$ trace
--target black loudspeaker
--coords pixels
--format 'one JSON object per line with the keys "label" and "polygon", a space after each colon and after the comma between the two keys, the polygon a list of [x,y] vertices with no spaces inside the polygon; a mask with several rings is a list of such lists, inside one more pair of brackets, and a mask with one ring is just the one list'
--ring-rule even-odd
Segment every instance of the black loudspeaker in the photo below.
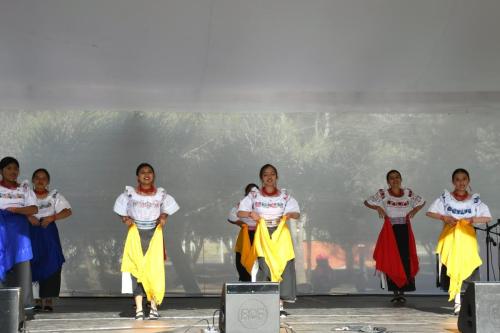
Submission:
{"label": "black loudspeaker", "polygon": [[279,301],[279,283],[265,282],[240,282],[236,283],[226,283],[223,287],[221,299],[221,305],[219,321],[219,330],[224,333],[253,333],[257,332],[262,333],[279,333],[280,326]]}
{"label": "black loudspeaker", "polygon": [[21,302],[21,288],[17,287],[13,288],[0,288],[0,328],[2,333],[14,333],[18,332],[21,325],[24,319],[24,313],[23,308]]}
{"label": "black loudspeaker", "polygon": [[500,282],[466,282],[468,285],[464,294],[461,299],[461,308],[458,320],[458,328],[461,333],[495,333],[500,332]]}

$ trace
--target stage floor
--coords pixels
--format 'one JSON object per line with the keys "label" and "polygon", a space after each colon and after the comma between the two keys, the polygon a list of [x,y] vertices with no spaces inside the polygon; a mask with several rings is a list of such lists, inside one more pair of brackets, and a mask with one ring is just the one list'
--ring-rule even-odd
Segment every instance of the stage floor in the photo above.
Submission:
{"label": "stage floor", "polygon": [[[281,321],[282,327],[281,332],[356,332],[361,326],[384,327],[389,333],[403,332],[424,333],[457,332],[457,317],[452,315],[452,303],[448,303],[445,296],[409,296],[406,306],[394,306],[389,302],[390,296],[343,296],[304,296],[299,298],[297,302],[286,307],[290,315]],[[219,298],[167,298],[160,309],[161,318],[157,321],[136,321],[131,318],[134,312],[132,305],[132,298],[76,298],[62,298],[57,301],[54,312],[36,314],[34,319],[26,322],[26,332],[93,332],[102,331],[114,333],[142,332],[146,333],[175,332],[200,332],[207,325],[205,319],[212,323],[212,315],[219,306]],[[215,320],[217,328],[218,316]],[[352,330],[345,330],[348,326]]]}

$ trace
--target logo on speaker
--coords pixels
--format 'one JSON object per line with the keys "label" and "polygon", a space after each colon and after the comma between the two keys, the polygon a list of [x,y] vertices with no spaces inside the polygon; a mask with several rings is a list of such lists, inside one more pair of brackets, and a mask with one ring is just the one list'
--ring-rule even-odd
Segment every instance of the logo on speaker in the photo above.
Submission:
{"label": "logo on speaker", "polygon": [[246,328],[253,329],[258,328],[262,326],[267,322],[268,316],[268,312],[266,306],[261,302],[257,300],[251,299],[253,300],[248,300],[242,303],[238,311],[238,321]]}

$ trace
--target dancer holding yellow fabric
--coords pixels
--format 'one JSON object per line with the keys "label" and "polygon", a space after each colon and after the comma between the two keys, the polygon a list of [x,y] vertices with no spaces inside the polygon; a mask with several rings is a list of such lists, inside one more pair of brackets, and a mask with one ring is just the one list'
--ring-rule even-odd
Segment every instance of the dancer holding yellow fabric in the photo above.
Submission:
{"label": "dancer holding yellow fabric", "polygon": [[[263,185],[260,190],[256,189],[252,190],[240,203],[237,215],[241,218],[250,218],[259,222],[256,230],[252,252],[255,256],[249,255],[244,262],[244,267],[251,268],[253,259],[257,256],[258,270],[256,278],[259,281],[280,281],[280,290],[281,306],[283,301],[294,302],[296,298],[296,279],[292,238],[286,222],[289,218],[297,220],[300,216],[300,209],[296,200],[284,189],[278,189],[277,185],[278,173],[276,167],[266,163],[261,169],[259,175]],[[281,307],[279,314],[285,318],[287,314]]]}
{"label": "dancer holding yellow fabric", "polygon": [[488,223],[491,219],[491,214],[487,205],[481,201],[479,194],[472,194],[468,192],[470,180],[468,171],[464,169],[456,169],[452,175],[452,181],[455,188],[451,193],[446,190],[430,207],[426,215],[443,222],[443,227],[436,250],[439,255],[441,263],[439,278],[441,288],[449,292],[450,300],[455,300],[454,313],[458,314],[460,310],[460,293],[463,280],[479,280],[479,267],[482,263],[478,251],[477,241],[473,224]]}
{"label": "dancer holding yellow fabric", "polygon": [[[239,218],[237,215],[239,204],[239,203],[230,210],[228,218],[228,222],[239,226],[240,230],[235,247],[235,262],[239,277],[239,281],[251,281],[251,272],[253,261],[252,262],[249,269],[245,268],[244,262],[250,260],[249,257],[251,247],[253,242],[256,226],[256,222],[249,218]],[[253,188],[258,189],[258,185],[251,183],[245,187],[245,196],[247,196]]]}
{"label": "dancer holding yellow fabric", "polygon": [[[151,308],[148,316],[150,320],[158,319],[159,315],[157,307],[162,302],[165,289],[164,256],[164,248],[162,228],[167,223],[167,217],[175,213],[179,208],[174,198],[168,194],[163,188],[155,188],[154,183],[155,175],[153,167],[147,163],[141,163],[136,170],[138,184],[136,188],[127,186],[124,192],[117,199],[114,206],[114,212],[121,216],[122,222],[127,225],[129,229],[125,246],[121,269],[123,274],[122,292],[133,293],[136,305],[136,311],[135,320],[144,320],[143,301],[145,295],[151,302]],[[127,280],[130,281],[129,275],[132,280],[132,290],[126,290],[125,285]]]}

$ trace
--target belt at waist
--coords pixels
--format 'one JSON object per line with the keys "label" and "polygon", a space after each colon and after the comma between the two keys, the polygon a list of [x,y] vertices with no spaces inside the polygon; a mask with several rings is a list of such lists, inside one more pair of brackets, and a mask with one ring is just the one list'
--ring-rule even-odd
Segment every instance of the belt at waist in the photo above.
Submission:
{"label": "belt at waist", "polygon": [[281,217],[273,219],[264,219],[264,222],[265,220],[267,226],[270,227],[276,227],[279,223],[281,219]]}
{"label": "belt at waist", "polygon": [[394,225],[406,224],[407,220],[406,221],[406,217],[391,217],[390,220],[391,224]]}
{"label": "belt at waist", "polygon": [[146,221],[134,220],[134,222],[136,225],[138,229],[143,229],[141,230],[147,229],[151,229],[157,226],[157,222],[156,220],[150,221]]}

